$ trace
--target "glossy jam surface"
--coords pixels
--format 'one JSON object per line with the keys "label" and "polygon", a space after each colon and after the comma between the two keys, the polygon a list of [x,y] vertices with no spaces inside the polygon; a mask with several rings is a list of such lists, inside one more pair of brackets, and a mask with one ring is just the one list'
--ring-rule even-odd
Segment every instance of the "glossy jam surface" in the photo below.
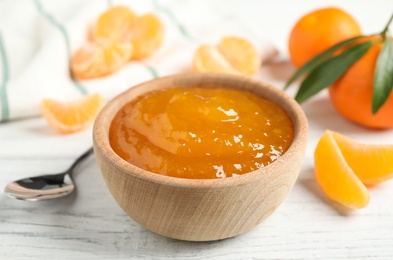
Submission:
{"label": "glossy jam surface", "polygon": [[159,174],[183,178],[202,179],[225,178],[251,172],[272,163],[288,149],[293,139],[293,125],[288,115],[278,106],[249,92],[220,88],[188,88],[179,87],[150,92],[135,99],[121,108],[113,120],[110,129],[109,137],[112,148],[122,158],[140,168]]}

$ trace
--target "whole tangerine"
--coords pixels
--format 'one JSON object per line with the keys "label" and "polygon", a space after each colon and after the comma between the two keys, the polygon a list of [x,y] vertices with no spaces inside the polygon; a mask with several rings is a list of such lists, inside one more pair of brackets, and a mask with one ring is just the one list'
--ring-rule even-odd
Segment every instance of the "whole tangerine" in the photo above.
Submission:
{"label": "whole tangerine", "polygon": [[347,39],[361,34],[361,30],[358,24],[351,15],[340,9],[332,7],[319,9],[304,15],[294,26],[290,34],[288,44],[289,52],[291,60],[296,67],[299,67],[303,65],[312,58],[337,43]]}
{"label": "whole tangerine", "polygon": [[377,59],[382,47],[382,43],[377,43],[369,49],[367,53],[351,66],[342,77],[333,84],[329,89],[330,98],[334,106],[341,115],[354,122],[367,127],[380,129],[393,128],[393,92],[391,92],[387,100],[375,115],[372,112],[372,106],[373,86],[375,70]]}

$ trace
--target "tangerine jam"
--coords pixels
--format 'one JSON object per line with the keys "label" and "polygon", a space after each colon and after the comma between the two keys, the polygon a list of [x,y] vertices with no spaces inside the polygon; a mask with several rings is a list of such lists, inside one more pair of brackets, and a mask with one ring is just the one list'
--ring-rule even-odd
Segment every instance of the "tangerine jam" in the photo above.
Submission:
{"label": "tangerine jam", "polygon": [[224,88],[176,87],[167,89],[153,91],[138,97],[121,108],[114,118],[110,128],[109,137],[111,146],[116,153],[125,160],[138,167],[155,173],[174,177],[196,179],[209,179],[231,177],[247,173],[269,165],[282,155],[289,147],[293,139],[294,132],[292,122],[287,114],[281,107],[250,92]]}

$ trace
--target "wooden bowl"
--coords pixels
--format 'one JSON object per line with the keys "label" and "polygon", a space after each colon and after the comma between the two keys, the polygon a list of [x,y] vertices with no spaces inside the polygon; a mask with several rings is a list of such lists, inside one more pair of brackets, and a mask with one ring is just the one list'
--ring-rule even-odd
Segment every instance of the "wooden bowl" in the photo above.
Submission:
{"label": "wooden bowl", "polygon": [[[146,228],[161,235],[182,240],[199,241],[217,240],[235,236],[246,232],[270,215],[280,204],[288,194],[297,179],[305,153],[307,138],[307,120],[299,105],[282,91],[265,83],[245,77],[214,74],[183,74],[156,79],[138,85],[117,96],[104,107],[96,119],[93,132],[94,150],[105,181],[114,198],[123,210],[137,222]],[[286,153],[273,163],[268,166],[241,176],[221,179],[185,179],[159,175],[139,168],[122,159],[111,148],[108,136],[111,123],[118,110],[130,101],[140,95],[153,90],[174,87],[176,86],[193,87],[191,86],[208,87],[215,86],[247,90],[274,102],[280,106],[288,113],[294,124],[294,139]]]}

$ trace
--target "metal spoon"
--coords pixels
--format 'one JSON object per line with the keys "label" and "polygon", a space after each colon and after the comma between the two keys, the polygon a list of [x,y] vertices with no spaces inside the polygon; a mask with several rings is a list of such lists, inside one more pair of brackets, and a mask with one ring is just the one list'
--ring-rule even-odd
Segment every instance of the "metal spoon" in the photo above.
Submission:
{"label": "metal spoon", "polygon": [[76,166],[91,154],[94,152],[92,147],[83,154],[71,165],[69,169],[62,173],[57,174],[53,175],[46,175],[34,177],[27,178],[15,181],[10,183],[5,187],[4,192],[11,197],[16,199],[34,201],[42,200],[46,200],[58,198],[65,196],[69,194],[74,190],[75,186],[72,180],[71,176]]}

